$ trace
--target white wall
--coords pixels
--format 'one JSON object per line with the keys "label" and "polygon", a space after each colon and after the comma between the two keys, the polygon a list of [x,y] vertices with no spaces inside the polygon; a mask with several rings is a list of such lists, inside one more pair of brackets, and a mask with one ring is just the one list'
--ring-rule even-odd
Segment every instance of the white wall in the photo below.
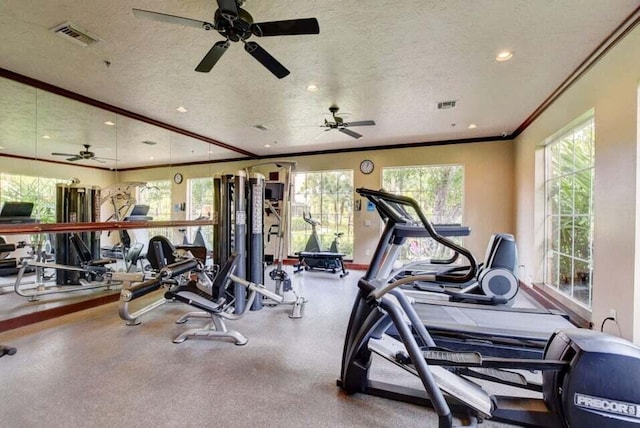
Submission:
{"label": "white wall", "polygon": [[638,210],[638,84],[640,80],[640,28],[636,28],[584,76],[571,87],[515,140],[516,216],[516,233],[520,250],[520,258],[536,283],[543,280],[542,262],[543,258],[541,238],[543,233],[544,201],[540,196],[543,191],[542,149],[538,146],[548,137],[585,112],[593,107],[595,115],[595,176],[594,203],[595,219],[592,321],[597,329],[613,308],[617,311],[619,329],[611,324],[609,331],[640,343],[640,323],[634,318],[640,315],[639,271],[637,238]]}

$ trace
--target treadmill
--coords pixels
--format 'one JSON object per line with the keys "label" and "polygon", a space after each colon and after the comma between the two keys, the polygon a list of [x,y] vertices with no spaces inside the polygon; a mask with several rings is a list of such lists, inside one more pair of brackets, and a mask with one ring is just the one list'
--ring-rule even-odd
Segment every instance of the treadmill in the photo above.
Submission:
{"label": "treadmill", "polygon": [[[494,306],[449,301],[440,293],[420,293],[424,296],[414,303],[414,308],[438,345],[455,351],[480,350],[485,355],[515,358],[542,358],[545,344],[554,332],[559,329],[575,328],[566,315],[558,311],[539,308],[517,308],[504,305]],[[414,229],[413,236],[431,236],[454,252],[453,260],[461,256],[470,260],[470,267],[461,273],[445,269],[431,273],[406,276],[403,280],[407,285],[417,281],[456,283],[466,283],[475,277],[477,268],[472,255],[468,250],[445,237],[439,235],[424,215],[414,199],[381,191],[359,188],[357,192],[374,204],[385,222],[385,227],[370,264],[369,279],[381,285],[397,279],[395,273],[403,269],[393,269],[399,254],[399,243],[405,241],[398,238],[407,235],[407,230]],[[406,207],[412,208],[419,220],[411,221]]]}

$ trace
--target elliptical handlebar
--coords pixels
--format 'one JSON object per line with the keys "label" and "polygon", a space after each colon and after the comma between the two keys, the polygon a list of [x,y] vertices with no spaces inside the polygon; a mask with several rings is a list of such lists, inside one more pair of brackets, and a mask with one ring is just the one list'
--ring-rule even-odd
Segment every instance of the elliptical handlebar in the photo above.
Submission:
{"label": "elliptical handlebar", "polygon": [[[431,280],[452,282],[453,283],[464,283],[475,278],[478,269],[476,260],[469,250],[440,235],[433,227],[422,211],[416,200],[410,197],[392,194],[381,190],[375,190],[364,188],[357,188],[356,192],[365,197],[375,205],[383,220],[398,223],[408,223],[413,222],[411,216],[404,207],[411,207],[415,212],[423,225],[431,237],[437,242],[452,250],[456,253],[461,255],[469,261],[469,268],[465,275],[451,275],[447,274],[431,275]],[[390,290],[388,286],[384,288]],[[396,286],[401,285],[399,282]]]}
{"label": "elliptical handlebar", "polygon": [[303,217],[304,221],[308,223],[313,226],[316,226],[321,225],[320,221],[313,219],[310,213],[310,212],[303,211]]}

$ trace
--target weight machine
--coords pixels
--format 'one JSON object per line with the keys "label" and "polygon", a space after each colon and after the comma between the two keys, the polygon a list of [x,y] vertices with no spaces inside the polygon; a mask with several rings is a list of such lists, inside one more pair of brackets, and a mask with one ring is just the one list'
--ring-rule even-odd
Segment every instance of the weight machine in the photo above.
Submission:
{"label": "weight machine", "polygon": [[[264,255],[263,241],[264,201],[264,176],[257,173],[248,173],[242,169],[233,174],[230,173],[214,176],[214,205],[217,212],[214,212],[214,241],[215,249],[213,257],[214,264],[222,267],[233,253],[237,254],[235,269],[236,277],[261,285],[264,281],[263,259]],[[236,282],[234,290],[235,303],[234,308],[237,314],[242,313],[247,299],[245,286]],[[251,304],[251,310],[259,310],[263,307],[261,299],[256,299]]]}
{"label": "weight machine", "polygon": [[[269,198],[265,198],[265,209],[275,216],[277,228],[276,234],[276,241],[274,255],[274,268],[269,271],[269,277],[275,282],[275,293],[282,297],[282,301],[273,304],[277,304],[292,305],[292,310],[289,316],[291,318],[301,318],[304,305],[307,301],[304,297],[298,295],[292,285],[292,281],[284,269],[283,262],[285,255],[285,235],[288,230],[288,222],[290,218],[291,194],[291,179],[293,170],[295,169],[296,163],[291,161],[277,161],[257,164],[250,168],[266,165],[275,165],[284,175],[284,182],[282,188],[282,192],[280,192],[280,186],[272,186]],[[294,299],[284,299],[284,293],[289,292],[294,294]]]}

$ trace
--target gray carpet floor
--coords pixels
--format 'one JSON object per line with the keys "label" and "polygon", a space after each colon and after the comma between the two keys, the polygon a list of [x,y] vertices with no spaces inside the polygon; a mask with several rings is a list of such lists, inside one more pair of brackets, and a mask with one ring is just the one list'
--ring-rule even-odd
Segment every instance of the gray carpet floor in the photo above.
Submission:
{"label": "gray carpet floor", "polygon": [[[188,340],[182,344],[172,344],[172,339],[188,327],[173,322],[192,308],[180,303],[167,304],[144,316],[140,326],[126,326],[117,314],[117,302],[0,334],[0,343],[18,348],[17,355],[0,358],[0,427],[205,427],[212,426],[235,427],[437,427],[437,417],[430,409],[363,395],[346,396],[335,385],[339,375],[343,340],[360,273],[355,271],[345,278],[321,272],[306,272],[293,276],[295,287],[308,299],[302,319],[289,319],[290,307],[280,306],[250,313],[241,320],[228,322],[228,327],[239,331],[250,339],[245,346],[214,340]],[[414,386],[417,380],[386,361],[374,361],[375,377]],[[485,421],[484,427],[504,426]],[[193,326],[204,321],[192,321]]]}

